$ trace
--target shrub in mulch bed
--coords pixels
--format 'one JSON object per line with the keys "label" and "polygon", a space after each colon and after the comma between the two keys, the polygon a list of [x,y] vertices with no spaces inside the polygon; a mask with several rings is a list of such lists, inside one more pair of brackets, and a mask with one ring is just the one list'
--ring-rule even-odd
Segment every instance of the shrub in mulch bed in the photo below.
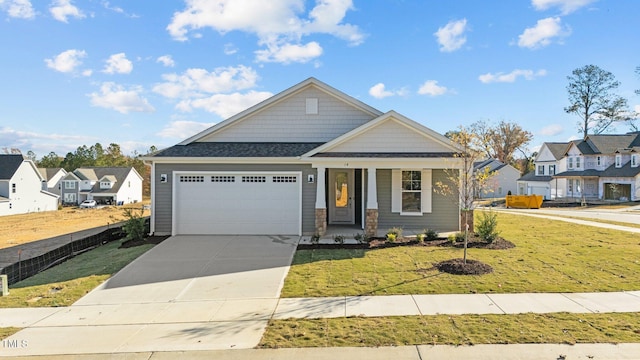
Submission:
{"label": "shrub in mulch bed", "polygon": [[120,248],[129,248],[148,244],[152,244],[156,245],[160,243],[166,239],[170,237],[171,236],[149,236],[142,240],[129,240],[122,243],[119,247]]}
{"label": "shrub in mulch bed", "polygon": [[[453,243],[445,239],[441,239],[426,241],[421,243],[413,239],[402,238],[392,243],[387,241],[383,238],[373,238],[369,243],[351,244],[299,244],[297,248],[299,250],[328,249],[378,249],[405,246],[437,246],[463,248],[464,242],[457,242]],[[514,248],[515,244],[507,240],[500,237],[496,238],[493,242],[489,243],[472,234],[469,238],[467,248],[479,248],[500,250]]]}
{"label": "shrub in mulch bed", "polygon": [[493,270],[491,266],[487,264],[483,263],[479,261],[467,259],[466,264],[464,263],[463,259],[460,258],[456,259],[452,259],[443,261],[438,263],[434,265],[439,271],[444,272],[451,274],[458,275],[481,275],[491,273]]}

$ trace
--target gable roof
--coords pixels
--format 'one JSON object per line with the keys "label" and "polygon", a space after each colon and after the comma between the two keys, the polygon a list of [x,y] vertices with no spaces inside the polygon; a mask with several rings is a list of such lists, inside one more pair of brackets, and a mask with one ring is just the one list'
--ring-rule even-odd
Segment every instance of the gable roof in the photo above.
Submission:
{"label": "gable roof", "polygon": [[[449,139],[442,135],[392,110],[368,122],[363,125],[324,144],[304,154],[303,157],[311,157],[319,155],[331,157],[330,150],[354,138],[367,132],[383,123],[391,121],[397,121],[411,130],[423,136],[430,138],[437,144],[447,151],[424,152],[408,153],[404,151],[397,152],[393,151],[378,153],[379,152],[370,153],[364,152],[365,154],[376,155],[375,157],[392,157],[396,155],[408,154],[411,157],[421,157],[450,156],[461,151],[461,149]],[[340,155],[358,156],[358,153],[340,153]]]}
{"label": "gable roof", "polygon": [[0,154],[0,180],[10,180],[25,159],[22,154]]}
{"label": "gable roof", "polygon": [[58,172],[63,171],[65,175],[67,172],[62,168],[38,168],[38,170],[43,178],[47,180],[48,181],[52,179]]}
{"label": "gable roof", "polygon": [[236,122],[240,121],[268,107],[280,102],[309,87],[314,87],[326,93],[338,98],[344,102],[349,104],[374,117],[381,116],[382,112],[332,87],[312,77],[303,81],[253,106],[213,126],[179,143],[178,145],[187,145],[220,131],[232,125]]}
{"label": "gable roof", "polygon": [[91,176],[95,176],[95,180],[105,178],[114,179],[112,188],[108,189],[100,189],[100,185],[97,181],[91,189],[91,193],[97,194],[102,193],[117,193],[124,184],[124,181],[130,172],[134,172],[138,177],[142,179],[141,177],[133,167],[86,167],[77,169],[72,172],[80,177],[88,175]]}
{"label": "gable roof", "polygon": [[[586,139],[582,140],[576,140],[572,141],[583,155],[614,154],[618,149],[623,149],[633,147],[636,142],[640,142],[640,134],[635,134],[604,134],[588,135]],[[569,148],[567,148],[564,154],[568,152]]]}

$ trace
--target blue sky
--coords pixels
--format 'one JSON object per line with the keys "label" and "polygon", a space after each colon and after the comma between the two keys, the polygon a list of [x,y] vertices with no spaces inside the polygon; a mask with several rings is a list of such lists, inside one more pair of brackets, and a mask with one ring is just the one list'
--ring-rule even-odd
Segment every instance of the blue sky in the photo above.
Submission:
{"label": "blue sky", "polygon": [[[566,141],[580,136],[576,127],[577,117],[565,113],[567,76],[575,69],[591,63],[613,73],[621,83],[618,94],[627,98],[631,107],[640,110],[640,98],[633,91],[640,88],[640,78],[634,69],[640,65],[640,31],[637,26],[640,0],[526,0],[492,1],[465,0],[447,1],[391,0],[165,0],[159,1],[127,0],[0,0],[0,146],[31,150],[41,157],[53,151],[62,156],[82,145],[118,143],[126,154],[146,151],[151,145],[161,148],[172,145],[240,111],[311,76],[318,79],[382,111],[396,111],[440,133],[480,120],[516,122],[534,134],[531,150],[546,141]],[[625,125],[617,130],[627,132]]]}

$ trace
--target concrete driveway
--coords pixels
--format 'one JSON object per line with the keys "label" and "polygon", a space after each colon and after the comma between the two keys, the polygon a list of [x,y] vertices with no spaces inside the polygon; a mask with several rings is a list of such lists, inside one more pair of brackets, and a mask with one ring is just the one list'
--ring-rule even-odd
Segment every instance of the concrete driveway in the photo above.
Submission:
{"label": "concrete driveway", "polygon": [[241,236],[174,236],[161,243],[124,268],[116,275],[71,306],[63,308],[10,337],[28,345],[5,352],[4,356],[131,352],[187,350],[210,350],[254,347],[259,342],[268,320],[276,309],[280,292],[298,241],[299,237]]}

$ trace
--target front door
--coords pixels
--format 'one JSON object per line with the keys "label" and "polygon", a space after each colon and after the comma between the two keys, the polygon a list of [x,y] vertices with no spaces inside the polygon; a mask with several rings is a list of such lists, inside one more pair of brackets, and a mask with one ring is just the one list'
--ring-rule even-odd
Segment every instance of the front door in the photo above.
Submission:
{"label": "front door", "polygon": [[355,209],[354,202],[355,198],[354,177],[354,173],[353,169],[329,169],[329,179],[328,183],[329,189],[329,224],[355,224]]}

